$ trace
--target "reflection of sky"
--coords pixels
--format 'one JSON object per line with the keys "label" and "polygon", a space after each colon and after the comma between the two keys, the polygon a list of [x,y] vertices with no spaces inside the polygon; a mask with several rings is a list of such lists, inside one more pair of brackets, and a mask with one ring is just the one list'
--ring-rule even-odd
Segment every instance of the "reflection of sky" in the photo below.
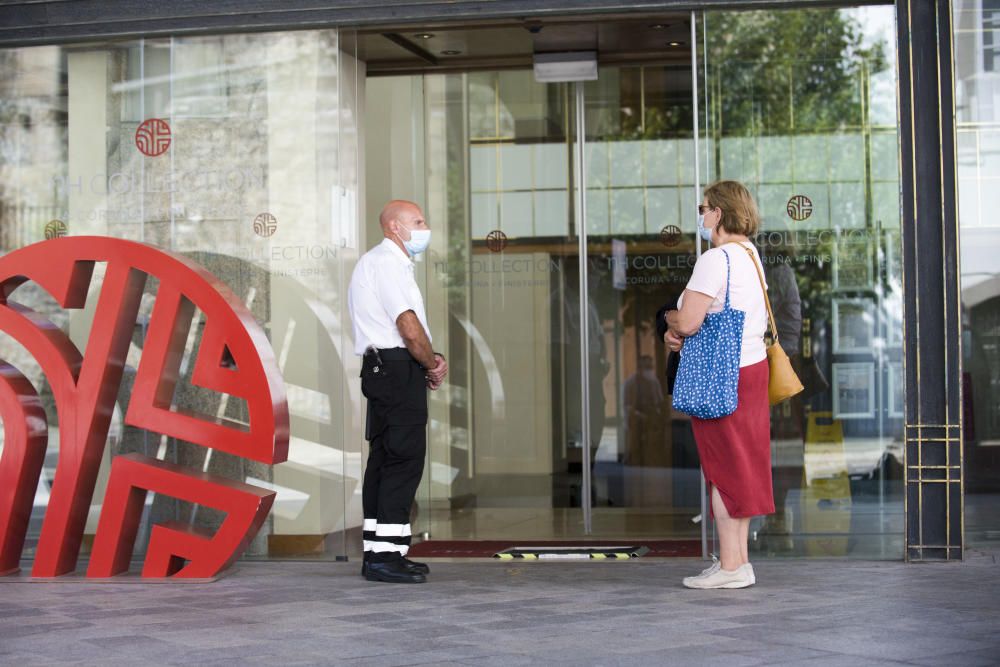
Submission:
{"label": "reflection of sky", "polygon": [[884,50],[887,61],[887,69],[871,78],[871,104],[870,116],[872,124],[894,126],[896,122],[895,50],[895,10],[891,5],[881,6],[861,7],[841,10],[844,15],[856,21],[863,35],[862,46],[867,49],[880,41],[884,43]]}

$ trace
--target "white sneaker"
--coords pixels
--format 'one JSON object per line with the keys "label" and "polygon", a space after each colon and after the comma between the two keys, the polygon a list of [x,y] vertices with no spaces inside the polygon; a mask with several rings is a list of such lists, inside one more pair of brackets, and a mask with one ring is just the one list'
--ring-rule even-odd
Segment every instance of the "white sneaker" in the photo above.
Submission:
{"label": "white sneaker", "polygon": [[[698,575],[686,578],[687,579],[701,579],[711,575],[718,571],[721,567],[721,563],[718,558],[713,553],[712,558],[712,564]],[[752,564],[749,562],[740,567],[748,568],[752,584],[756,584],[756,579],[754,570]]]}
{"label": "white sneaker", "polygon": [[714,555],[712,555],[712,564],[707,568],[703,570],[700,574],[689,578],[704,578],[711,575],[718,571],[721,567],[721,563],[718,558]]}
{"label": "white sneaker", "polygon": [[751,565],[747,563],[732,571],[722,569],[721,565],[715,572],[702,576],[684,578],[683,583],[685,587],[697,589],[731,589],[744,588],[754,585],[755,579]]}

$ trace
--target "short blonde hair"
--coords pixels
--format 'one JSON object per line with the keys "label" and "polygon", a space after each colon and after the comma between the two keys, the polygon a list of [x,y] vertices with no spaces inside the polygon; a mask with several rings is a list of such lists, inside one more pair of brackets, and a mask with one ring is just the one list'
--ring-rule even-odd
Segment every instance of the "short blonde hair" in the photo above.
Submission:
{"label": "short blonde hair", "polygon": [[746,187],[741,182],[730,180],[724,180],[712,184],[705,190],[704,194],[708,204],[714,208],[720,208],[721,214],[719,225],[728,233],[753,237],[760,227],[760,217],[757,205]]}

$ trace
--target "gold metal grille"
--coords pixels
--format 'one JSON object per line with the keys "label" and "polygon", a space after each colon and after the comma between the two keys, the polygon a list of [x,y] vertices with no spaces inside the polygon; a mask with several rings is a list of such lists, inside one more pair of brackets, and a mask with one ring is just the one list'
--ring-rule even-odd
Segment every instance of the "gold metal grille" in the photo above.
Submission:
{"label": "gold metal grille", "polygon": [[[963,444],[961,423],[946,424],[909,424],[905,425],[906,487],[906,497],[908,501],[916,495],[917,508],[907,507],[907,513],[916,510],[916,535],[911,534],[914,527],[907,518],[907,551],[906,556],[908,560],[941,559],[948,560],[961,559],[964,549],[964,501],[962,469]],[[945,537],[944,544],[924,540],[924,498],[927,485],[945,485],[944,495],[945,507]],[[959,526],[953,526],[952,517],[953,489],[957,489],[959,508]]]}

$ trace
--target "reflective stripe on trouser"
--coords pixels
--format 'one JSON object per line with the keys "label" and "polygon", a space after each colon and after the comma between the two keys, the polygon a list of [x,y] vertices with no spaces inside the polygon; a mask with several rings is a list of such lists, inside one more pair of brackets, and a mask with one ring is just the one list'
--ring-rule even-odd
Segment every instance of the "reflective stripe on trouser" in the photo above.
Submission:
{"label": "reflective stripe on trouser", "polygon": [[395,552],[405,556],[408,551],[411,537],[411,524],[378,524],[376,519],[365,519],[363,529],[363,536],[364,552],[382,553]]}
{"label": "reflective stripe on trouser", "polygon": [[389,426],[372,440],[363,483],[363,501],[365,521],[363,527],[364,548],[370,557],[389,557],[393,554],[406,555],[411,541],[410,513],[416,491],[422,475],[426,450],[426,427],[422,424],[417,425]]}

